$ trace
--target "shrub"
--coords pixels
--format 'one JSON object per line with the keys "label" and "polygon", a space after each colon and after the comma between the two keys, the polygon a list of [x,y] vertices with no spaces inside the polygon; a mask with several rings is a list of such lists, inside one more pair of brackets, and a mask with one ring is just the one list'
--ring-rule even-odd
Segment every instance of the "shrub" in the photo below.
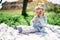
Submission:
{"label": "shrub", "polygon": [[[29,17],[24,18],[20,13],[16,12],[17,13],[11,12],[0,12],[0,23],[5,23],[10,26],[17,25],[30,25],[30,20],[33,18],[34,14],[33,12],[27,12],[28,16]],[[60,27],[60,12],[59,14],[51,12],[52,13],[46,13],[47,18],[48,22],[48,24],[57,25],[59,25]]]}
{"label": "shrub", "polygon": [[59,14],[51,13],[48,15],[47,14],[48,24],[56,25],[59,25],[60,27],[60,12]]}
{"label": "shrub", "polygon": [[54,11],[52,12],[60,13],[60,6],[48,6],[46,10],[49,12],[51,12]]}

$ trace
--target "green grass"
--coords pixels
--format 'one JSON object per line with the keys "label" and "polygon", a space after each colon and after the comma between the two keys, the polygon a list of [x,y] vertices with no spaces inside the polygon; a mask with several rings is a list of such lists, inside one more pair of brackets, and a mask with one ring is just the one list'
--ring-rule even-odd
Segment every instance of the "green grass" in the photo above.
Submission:
{"label": "green grass", "polygon": [[3,11],[5,12],[1,11],[0,12],[0,23],[5,23],[10,26],[17,25],[30,25],[29,22],[33,17],[33,15],[30,15],[30,11],[28,16],[28,18],[27,16],[24,20],[24,18],[21,14],[21,12],[9,12]]}
{"label": "green grass", "polygon": [[[12,12],[0,11],[0,23],[5,23],[10,26],[17,25],[30,25],[30,21],[34,16],[34,12],[27,12],[28,16],[28,18],[27,16],[24,20],[24,18],[21,14],[21,12]],[[57,25],[59,25],[60,27],[60,12],[59,14],[52,12],[48,13],[45,13],[45,14],[47,17],[48,24]]]}
{"label": "green grass", "polygon": [[47,17],[48,24],[57,25],[59,25],[60,27],[60,13],[57,13],[51,12],[47,14],[46,13]]}

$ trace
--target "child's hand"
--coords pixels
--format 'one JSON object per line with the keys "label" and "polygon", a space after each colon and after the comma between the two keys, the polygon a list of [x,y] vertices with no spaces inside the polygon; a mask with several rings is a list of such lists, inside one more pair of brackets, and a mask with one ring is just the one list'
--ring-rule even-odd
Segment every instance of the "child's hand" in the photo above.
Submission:
{"label": "child's hand", "polygon": [[36,17],[39,15],[34,16],[34,18],[32,20],[33,23],[36,19]]}

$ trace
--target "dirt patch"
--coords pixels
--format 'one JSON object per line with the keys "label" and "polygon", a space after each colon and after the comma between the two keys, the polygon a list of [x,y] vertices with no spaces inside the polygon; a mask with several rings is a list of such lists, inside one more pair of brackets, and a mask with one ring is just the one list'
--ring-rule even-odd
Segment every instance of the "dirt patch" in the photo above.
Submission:
{"label": "dirt patch", "polygon": [[0,10],[3,11],[14,12],[21,12],[23,10],[21,9],[12,9],[10,10]]}

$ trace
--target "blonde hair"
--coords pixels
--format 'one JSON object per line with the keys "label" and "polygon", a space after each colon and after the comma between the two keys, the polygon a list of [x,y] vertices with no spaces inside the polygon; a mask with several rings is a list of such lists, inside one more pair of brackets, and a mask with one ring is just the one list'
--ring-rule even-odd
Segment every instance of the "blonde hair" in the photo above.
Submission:
{"label": "blonde hair", "polygon": [[34,9],[34,10],[39,9],[41,8],[45,10],[45,7],[44,3],[38,3],[38,4]]}

